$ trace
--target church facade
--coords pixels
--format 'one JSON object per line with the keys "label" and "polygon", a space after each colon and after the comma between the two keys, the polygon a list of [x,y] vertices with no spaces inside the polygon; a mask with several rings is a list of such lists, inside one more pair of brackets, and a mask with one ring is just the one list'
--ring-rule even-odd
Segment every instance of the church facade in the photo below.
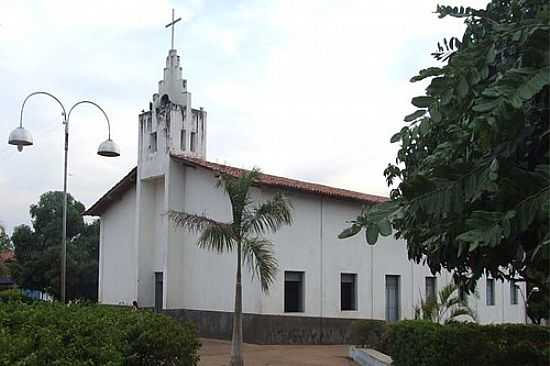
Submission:
{"label": "church facade", "polygon": [[[141,307],[152,307],[181,318],[194,320],[204,336],[228,337],[231,333],[231,314],[234,302],[235,255],[209,252],[196,246],[197,236],[174,227],[166,215],[171,209],[205,215],[219,221],[231,222],[231,209],[228,197],[216,185],[220,172],[239,176],[241,169],[206,161],[207,115],[206,110],[192,108],[192,101],[176,50],[172,49],[168,55],[163,77],[147,111],[139,115],[138,165],[87,210],[86,214],[100,217],[99,301],[105,304],[130,305],[135,299]],[[251,196],[258,203],[282,191],[292,203],[294,224],[270,236],[280,269],[268,293],[263,293],[260,286],[243,267],[244,341],[264,343],[343,343],[349,334],[349,325],[352,319],[385,319],[391,321],[414,318],[414,310],[427,296],[433,296],[450,281],[450,273],[433,276],[427,267],[407,260],[406,242],[389,237],[381,238],[375,246],[368,246],[362,234],[342,241],[337,238],[348,220],[357,216],[363,206],[383,201],[387,198],[266,174],[262,174]],[[524,287],[483,277],[478,286],[478,296],[470,296],[469,302],[482,323],[524,321],[525,309],[521,296]]]}

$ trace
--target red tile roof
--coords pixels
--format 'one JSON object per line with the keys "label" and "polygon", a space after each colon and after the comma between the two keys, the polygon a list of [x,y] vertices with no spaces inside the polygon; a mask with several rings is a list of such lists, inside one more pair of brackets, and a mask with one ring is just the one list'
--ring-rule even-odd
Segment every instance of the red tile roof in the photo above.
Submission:
{"label": "red tile roof", "polygon": [[[318,195],[334,199],[355,201],[366,204],[372,204],[386,201],[389,198],[343,189],[277,176],[261,173],[258,179],[258,184],[263,186]],[[87,215],[97,216],[102,214],[108,207],[113,200],[119,197],[131,187],[136,178],[136,167],[128,175],[119,182],[84,213]],[[241,175],[246,170],[230,166],[219,164],[196,158],[173,154],[170,155],[173,159],[187,166],[204,168],[217,173],[227,174],[237,177]]]}
{"label": "red tile roof", "polygon": [[[336,188],[324,185],[261,173],[257,182],[261,185],[288,190],[298,191],[338,199],[345,199],[362,202],[368,204],[378,203],[386,201],[388,198],[344,189]],[[173,158],[187,165],[202,167],[218,173],[223,173],[238,177],[246,171],[243,169],[211,162],[195,158],[172,154]]]}

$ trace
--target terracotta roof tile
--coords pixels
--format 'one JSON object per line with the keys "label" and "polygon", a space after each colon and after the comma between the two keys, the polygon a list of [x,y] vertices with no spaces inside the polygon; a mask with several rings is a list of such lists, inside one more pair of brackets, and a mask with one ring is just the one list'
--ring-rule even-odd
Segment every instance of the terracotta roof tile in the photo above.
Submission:
{"label": "terracotta roof tile", "polygon": [[[341,199],[357,201],[368,204],[380,203],[388,200],[388,198],[339,188],[282,177],[262,173],[259,177],[258,182],[261,185],[288,190],[291,190],[320,195],[336,199]],[[237,177],[241,175],[245,170],[243,169],[211,162],[200,159],[183,156],[179,155],[171,154],[173,158],[185,164],[193,166],[198,166],[220,173],[225,173]]]}
{"label": "terracotta roof tile", "polygon": [[[296,191],[323,196],[334,199],[355,201],[366,204],[372,204],[386,201],[389,198],[339,188],[282,177],[262,173],[259,177],[258,182],[261,185],[285,190]],[[84,213],[86,215],[99,216],[108,208],[113,201],[121,197],[131,186],[135,184],[137,172],[137,168],[134,168],[120,181],[95,203]],[[183,156],[181,155],[171,154],[172,158],[187,166],[204,168],[214,172],[228,174],[237,177],[241,175],[246,170],[230,166],[216,163],[200,159]]]}

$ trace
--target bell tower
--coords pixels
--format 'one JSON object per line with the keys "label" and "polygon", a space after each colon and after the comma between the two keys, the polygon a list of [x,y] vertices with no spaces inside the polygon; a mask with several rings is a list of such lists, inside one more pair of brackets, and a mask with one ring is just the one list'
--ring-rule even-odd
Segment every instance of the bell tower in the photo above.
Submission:
{"label": "bell tower", "polygon": [[158,92],[153,94],[148,110],[143,112],[139,116],[139,141],[138,164],[154,164],[157,159],[161,161],[171,153],[203,159],[206,159],[206,147],[207,113],[203,108],[193,109],[191,94],[187,89],[187,80],[182,78],[182,68],[180,64],[180,58],[173,46],[173,26],[180,18],[167,25],[172,27],[172,49],[169,50],[163,74],[163,79],[158,82]]}

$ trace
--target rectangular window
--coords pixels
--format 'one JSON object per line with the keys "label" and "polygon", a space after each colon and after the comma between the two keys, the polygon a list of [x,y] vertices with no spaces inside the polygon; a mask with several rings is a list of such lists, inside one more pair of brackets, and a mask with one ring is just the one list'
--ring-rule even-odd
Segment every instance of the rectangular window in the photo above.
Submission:
{"label": "rectangular window", "polygon": [[150,134],[150,150],[153,152],[157,152],[157,134],[158,133],[154,132]]}
{"label": "rectangular window", "polygon": [[516,281],[512,280],[510,282],[510,288],[511,304],[514,305],[518,304],[518,293],[519,289],[518,289]]}
{"label": "rectangular window", "polygon": [[180,138],[180,147],[182,151],[185,151],[186,149],[186,132],[183,128],[181,131]]}
{"label": "rectangular window", "polygon": [[357,291],[357,275],[349,273],[341,273],[341,311],[357,311],[357,299],[356,295]]}
{"label": "rectangular window", "polygon": [[400,317],[400,275],[385,275],[386,283],[386,320],[391,322],[398,321]]}
{"label": "rectangular window", "polygon": [[426,276],[425,279],[425,293],[426,301],[432,301],[436,299],[437,293],[437,286],[436,277],[432,276]]}
{"label": "rectangular window", "polygon": [[304,272],[289,271],[285,271],[284,298],[284,312],[304,312]]}
{"label": "rectangular window", "polygon": [[488,278],[486,281],[486,305],[491,306],[495,305],[495,280],[493,279]]}
{"label": "rectangular window", "polygon": [[196,150],[196,132],[191,132],[190,138],[191,136],[190,143],[190,151],[195,152]]}
{"label": "rectangular window", "polygon": [[147,118],[146,123],[146,131],[147,133],[151,133],[152,131],[152,120],[149,118]]}

